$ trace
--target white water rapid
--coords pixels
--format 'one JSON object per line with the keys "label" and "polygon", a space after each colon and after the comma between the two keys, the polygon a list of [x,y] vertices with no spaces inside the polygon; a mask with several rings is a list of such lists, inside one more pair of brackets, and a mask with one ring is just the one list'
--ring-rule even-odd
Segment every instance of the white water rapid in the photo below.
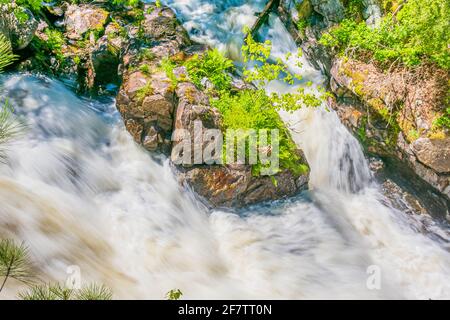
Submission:
{"label": "white water rapid", "polygon": [[[0,99],[8,98],[17,114],[28,123],[26,135],[8,147],[9,163],[0,166],[0,237],[24,241],[29,247],[39,276],[46,281],[66,281],[68,267],[74,265],[80,268],[82,281],[103,283],[112,288],[115,298],[161,299],[168,290],[179,287],[187,299],[242,299],[387,298],[429,299],[450,298],[450,253],[444,245],[419,232],[418,222],[390,206],[373,179],[360,145],[340,122],[334,112],[323,109],[299,111],[293,114],[282,114],[284,120],[292,126],[294,139],[304,151],[311,168],[310,191],[288,200],[250,208],[239,212],[207,211],[187,192],[179,188],[167,162],[157,163],[135,143],[125,130],[112,101],[94,101],[79,98],[61,83],[52,79],[21,74],[13,74],[0,77]],[[230,56],[237,58],[242,40],[242,26],[252,24],[265,1],[166,0],[162,2],[174,9],[193,39],[229,52]],[[297,47],[276,16],[272,16],[261,35],[273,41],[273,55],[282,57],[289,51],[297,53]],[[324,77],[305,60],[300,70],[288,61],[293,71],[299,72],[316,86],[323,83]],[[367,287],[368,269],[380,271],[380,290]],[[21,285],[13,282],[0,294],[0,299],[14,299]],[[283,91],[296,89],[274,81],[266,89]]]}

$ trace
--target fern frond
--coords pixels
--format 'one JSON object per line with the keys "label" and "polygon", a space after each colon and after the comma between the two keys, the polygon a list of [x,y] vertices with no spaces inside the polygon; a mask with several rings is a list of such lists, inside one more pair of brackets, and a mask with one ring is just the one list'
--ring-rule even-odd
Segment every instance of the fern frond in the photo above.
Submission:
{"label": "fern frond", "polygon": [[12,50],[10,42],[3,34],[0,34],[0,71],[1,73],[4,69],[6,67],[13,63],[17,58],[18,56],[13,53]]}

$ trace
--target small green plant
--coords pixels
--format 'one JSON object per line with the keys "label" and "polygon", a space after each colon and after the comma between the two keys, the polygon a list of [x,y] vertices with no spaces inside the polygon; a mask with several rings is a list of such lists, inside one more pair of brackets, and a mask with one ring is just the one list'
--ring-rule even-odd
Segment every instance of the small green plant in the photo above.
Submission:
{"label": "small green plant", "polygon": [[142,61],[146,60],[149,61],[153,61],[156,57],[156,55],[148,48],[143,48],[139,53],[139,60]]}
{"label": "small green plant", "polygon": [[433,126],[437,128],[446,129],[450,129],[450,107],[448,107],[443,115],[435,120],[433,123]]}
{"label": "small green plant", "polygon": [[140,101],[143,101],[145,98],[146,97],[153,94],[153,88],[151,82],[152,81],[148,81],[146,85],[139,89],[136,94],[136,98]]}
{"label": "small green plant", "polygon": [[141,66],[140,64],[139,70],[143,73],[147,75],[150,75],[151,74],[151,70],[150,66],[146,64],[142,64]]}
{"label": "small green plant", "polygon": [[233,71],[234,66],[232,61],[220,53],[218,49],[212,49],[214,50],[209,50],[205,53],[201,55],[195,55],[185,63],[186,68],[189,76],[192,81],[196,86],[201,87],[202,80],[206,78],[211,82],[216,90],[219,91],[229,90],[231,86],[231,77],[229,73]]}
{"label": "small green plant", "polygon": [[167,300],[179,300],[182,296],[183,294],[180,289],[173,289],[168,292],[167,292],[166,296]]}
{"label": "small green plant", "polygon": [[131,7],[133,8],[138,6],[140,2],[140,0],[112,0],[112,4],[118,6],[122,6]]}
{"label": "small green plant", "polygon": [[173,89],[176,88],[177,84],[178,84],[178,80],[174,73],[174,69],[177,67],[176,63],[171,60],[168,58],[164,58],[161,62],[160,64],[162,69],[170,80],[172,84]]}

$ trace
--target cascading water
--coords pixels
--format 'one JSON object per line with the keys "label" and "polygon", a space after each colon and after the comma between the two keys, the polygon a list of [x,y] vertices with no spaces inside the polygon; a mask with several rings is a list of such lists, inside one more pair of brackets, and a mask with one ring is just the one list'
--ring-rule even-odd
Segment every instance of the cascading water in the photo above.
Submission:
{"label": "cascading water", "polygon": [[[415,230],[414,222],[403,213],[385,205],[386,201],[373,181],[361,148],[332,111],[304,109],[292,114],[282,113],[283,119],[290,125],[294,139],[304,151],[311,168],[311,191],[288,200],[250,208],[238,213],[205,210],[188,192],[180,189],[171,172],[167,161],[158,163],[136,145],[125,131],[112,101],[93,101],[78,98],[61,83],[47,78],[27,75],[7,75],[0,78],[1,98],[8,97],[17,114],[28,123],[27,135],[8,147],[9,164],[0,166],[0,236],[24,241],[29,245],[38,275],[44,280],[65,281],[67,268],[73,264],[80,268],[82,282],[96,281],[111,286],[116,298],[163,298],[165,291],[179,287],[187,298],[450,298],[450,254],[442,246]],[[227,51],[237,59],[242,39],[241,29],[255,20],[254,14],[264,6],[264,1],[237,1],[167,0],[167,4],[175,10],[194,39]],[[287,51],[296,52],[297,48],[278,19],[273,15],[261,35],[273,41],[273,56],[284,57]],[[300,71],[288,60],[290,67],[316,86],[322,84],[324,77],[304,60]],[[381,290],[369,290],[366,284],[368,266],[376,266],[381,272]],[[271,82],[266,90],[296,90],[279,82]],[[15,298],[18,287],[14,285],[1,294],[1,298]]]}

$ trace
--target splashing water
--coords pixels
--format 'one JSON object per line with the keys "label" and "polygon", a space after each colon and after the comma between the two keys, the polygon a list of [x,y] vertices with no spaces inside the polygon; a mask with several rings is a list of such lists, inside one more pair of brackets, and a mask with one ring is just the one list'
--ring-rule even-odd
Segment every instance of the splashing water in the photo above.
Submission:
{"label": "splashing water", "polygon": [[[80,266],[82,281],[94,281],[104,283],[112,288],[116,298],[162,298],[169,289],[180,288],[186,298],[285,298],[289,299],[340,298],[450,298],[450,254],[437,243],[415,231],[414,225],[402,212],[388,207],[371,175],[359,144],[339,121],[334,112],[323,109],[280,114],[292,129],[293,138],[304,151],[311,168],[311,191],[288,200],[250,208],[238,213],[205,210],[188,191],[180,190],[167,161],[158,164],[143,150],[135,144],[126,132],[112,101],[95,101],[78,98],[59,82],[46,78],[27,75],[10,75],[0,78],[1,98],[8,97],[17,114],[30,124],[26,136],[8,148],[9,164],[0,168],[0,235],[25,241],[29,245],[39,276],[48,281],[65,281],[67,266]],[[194,39],[227,51],[237,59],[242,41],[241,26],[251,24],[264,5],[264,1],[229,1],[169,0],[164,2],[174,9]],[[273,55],[283,57],[287,51],[296,52],[297,47],[277,18],[273,15],[261,35],[273,41]],[[291,69],[304,75],[304,81],[312,81],[318,87],[325,78],[304,59],[301,71],[288,60]],[[367,268],[376,265],[381,272],[381,290],[369,290]],[[283,92],[296,89],[273,81],[266,89]],[[15,298],[18,287],[15,283],[1,293],[0,298]]]}

